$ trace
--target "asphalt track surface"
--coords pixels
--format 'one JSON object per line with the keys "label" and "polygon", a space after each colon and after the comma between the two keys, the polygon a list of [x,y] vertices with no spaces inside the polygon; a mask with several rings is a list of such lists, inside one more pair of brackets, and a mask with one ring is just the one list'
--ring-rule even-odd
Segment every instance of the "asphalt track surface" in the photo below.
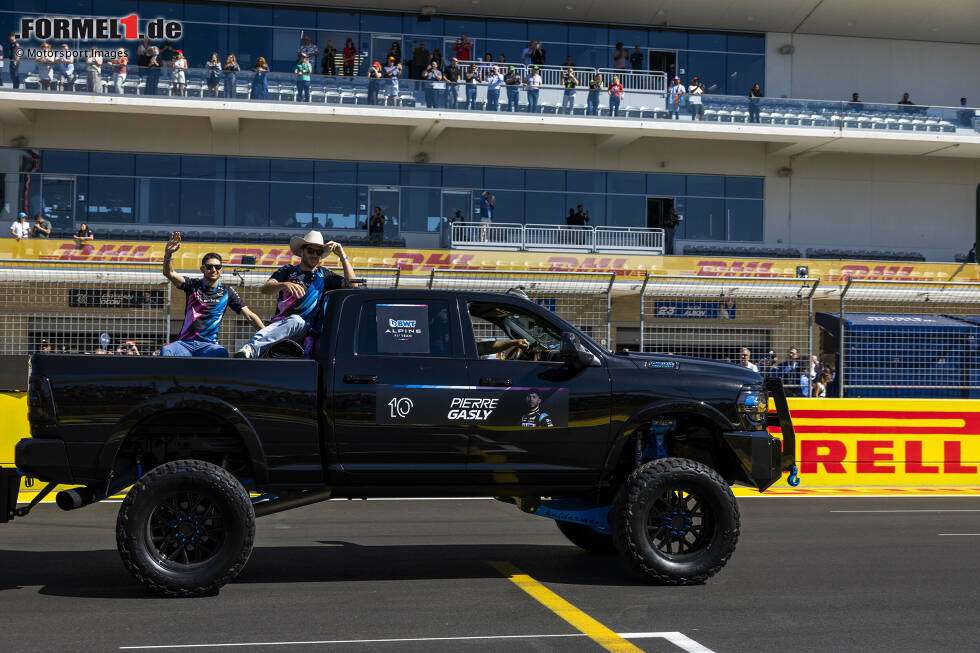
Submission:
{"label": "asphalt track surface", "polygon": [[[980,638],[980,497],[800,498],[741,498],[742,534],[734,557],[716,578],[695,587],[657,587],[637,582],[615,557],[590,556],[567,543],[552,522],[490,500],[333,501],[259,519],[255,551],[241,576],[217,596],[195,599],[159,599],[147,594],[124,570],[115,550],[114,525],[118,504],[100,504],[70,513],[43,504],[28,518],[0,526],[0,639],[3,651],[109,651],[124,650],[305,652],[309,651],[450,652],[489,651],[602,651],[603,647],[557,614],[570,603],[572,613],[623,637],[620,650],[724,652],[888,651],[892,652],[977,651]],[[553,598],[543,602],[507,577],[494,562],[508,563],[531,579],[528,583]]]}

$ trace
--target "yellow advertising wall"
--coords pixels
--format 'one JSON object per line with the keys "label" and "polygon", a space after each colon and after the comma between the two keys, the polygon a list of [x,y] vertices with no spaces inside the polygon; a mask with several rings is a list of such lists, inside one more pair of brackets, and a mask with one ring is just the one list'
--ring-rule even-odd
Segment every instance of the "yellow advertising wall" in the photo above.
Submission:
{"label": "yellow advertising wall", "polygon": [[[842,260],[728,258],[705,256],[632,256],[628,255],[481,251],[475,250],[425,250],[405,248],[385,248],[355,247],[348,250],[355,267],[398,267],[405,275],[428,275],[432,269],[538,271],[612,272],[619,277],[642,279],[648,272],[654,274],[715,277],[795,277],[798,264],[808,266],[810,278],[819,278],[825,283],[839,283],[848,279],[943,281],[980,281],[980,266],[948,263],[921,263]],[[1,239],[0,258],[103,262],[158,262],[163,259],[164,242],[95,241],[79,248],[72,240],[25,240]],[[287,245],[265,245],[221,243],[184,243],[178,253],[176,263],[179,269],[197,269],[202,255],[215,250],[230,264],[240,263],[243,255],[254,256],[259,265],[281,265],[293,261]]]}
{"label": "yellow advertising wall", "polygon": [[[790,399],[790,408],[797,436],[797,456],[802,482],[799,488],[791,489],[784,483],[777,484],[772,490],[781,494],[806,493],[811,490],[832,487],[853,488],[857,491],[886,487],[928,491],[944,489],[954,492],[980,491],[980,402],[968,400],[862,399]],[[28,437],[25,393],[0,394],[0,464],[12,467],[14,444],[22,437]],[[773,435],[779,435],[779,428],[772,428]]]}

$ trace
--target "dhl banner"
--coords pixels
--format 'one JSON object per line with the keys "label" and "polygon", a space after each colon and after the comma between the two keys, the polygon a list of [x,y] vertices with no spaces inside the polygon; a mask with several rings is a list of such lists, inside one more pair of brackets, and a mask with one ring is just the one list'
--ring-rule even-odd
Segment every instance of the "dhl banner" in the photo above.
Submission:
{"label": "dhl banner", "polygon": [[[356,268],[398,268],[406,275],[429,275],[432,269],[585,272],[615,272],[618,277],[642,279],[648,274],[686,276],[788,278],[796,278],[797,266],[808,266],[810,278],[819,278],[825,283],[839,284],[849,279],[980,282],[980,267],[974,264],[862,261],[846,260],[723,258],[717,257],[618,255],[506,251],[412,249],[408,248],[352,247],[347,252]],[[80,261],[113,263],[162,261],[165,242],[96,241],[80,246],[70,240],[24,240],[2,239],[0,243],[0,258],[60,261]],[[241,264],[243,256],[252,256],[259,265],[283,265],[294,261],[287,244],[273,245],[218,243],[184,243],[174,259],[178,269],[197,269],[205,252],[218,252],[228,264]]]}
{"label": "dhl banner", "polygon": [[[797,439],[797,459],[802,483],[797,489],[779,482],[770,492],[781,494],[803,494],[824,488],[852,488],[856,491],[870,491],[876,488],[897,488],[909,492],[933,492],[941,490],[957,493],[980,492],[980,402],[968,400],[892,399],[790,399],[789,404]],[[0,396],[0,465],[13,466],[14,446],[19,439],[28,435],[26,394],[7,393]],[[772,427],[770,432],[779,436],[779,428]],[[758,493],[739,491],[740,495]]]}

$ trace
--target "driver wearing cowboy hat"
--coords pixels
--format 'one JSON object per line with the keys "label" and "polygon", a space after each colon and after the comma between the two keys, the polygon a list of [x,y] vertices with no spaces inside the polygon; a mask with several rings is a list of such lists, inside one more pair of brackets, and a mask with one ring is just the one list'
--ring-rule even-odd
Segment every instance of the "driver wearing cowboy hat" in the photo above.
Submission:
{"label": "driver wearing cowboy hat", "polygon": [[[234,356],[242,358],[258,358],[271,345],[281,340],[288,339],[301,343],[310,330],[323,294],[332,290],[348,287],[354,276],[354,270],[341,245],[335,241],[324,242],[322,234],[314,230],[301,237],[297,236],[290,239],[289,245],[292,253],[300,258],[299,265],[287,264],[278,269],[260,289],[263,294],[278,293],[277,310],[269,325],[257,332]],[[329,252],[337,255],[343,267],[343,277],[321,267],[321,259]]]}

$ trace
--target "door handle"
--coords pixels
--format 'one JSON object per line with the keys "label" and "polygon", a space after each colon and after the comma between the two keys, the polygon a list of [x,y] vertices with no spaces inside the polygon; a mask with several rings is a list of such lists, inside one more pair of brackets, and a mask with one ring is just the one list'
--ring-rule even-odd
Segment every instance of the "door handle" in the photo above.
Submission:
{"label": "door handle", "polygon": [[378,375],[368,375],[350,374],[344,376],[344,382],[351,384],[378,384]]}
{"label": "door handle", "polygon": [[512,381],[510,378],[500,377],[484,377],[480,379],[480,385],[487,386],[503,386],[508,387],[512,385]]}

